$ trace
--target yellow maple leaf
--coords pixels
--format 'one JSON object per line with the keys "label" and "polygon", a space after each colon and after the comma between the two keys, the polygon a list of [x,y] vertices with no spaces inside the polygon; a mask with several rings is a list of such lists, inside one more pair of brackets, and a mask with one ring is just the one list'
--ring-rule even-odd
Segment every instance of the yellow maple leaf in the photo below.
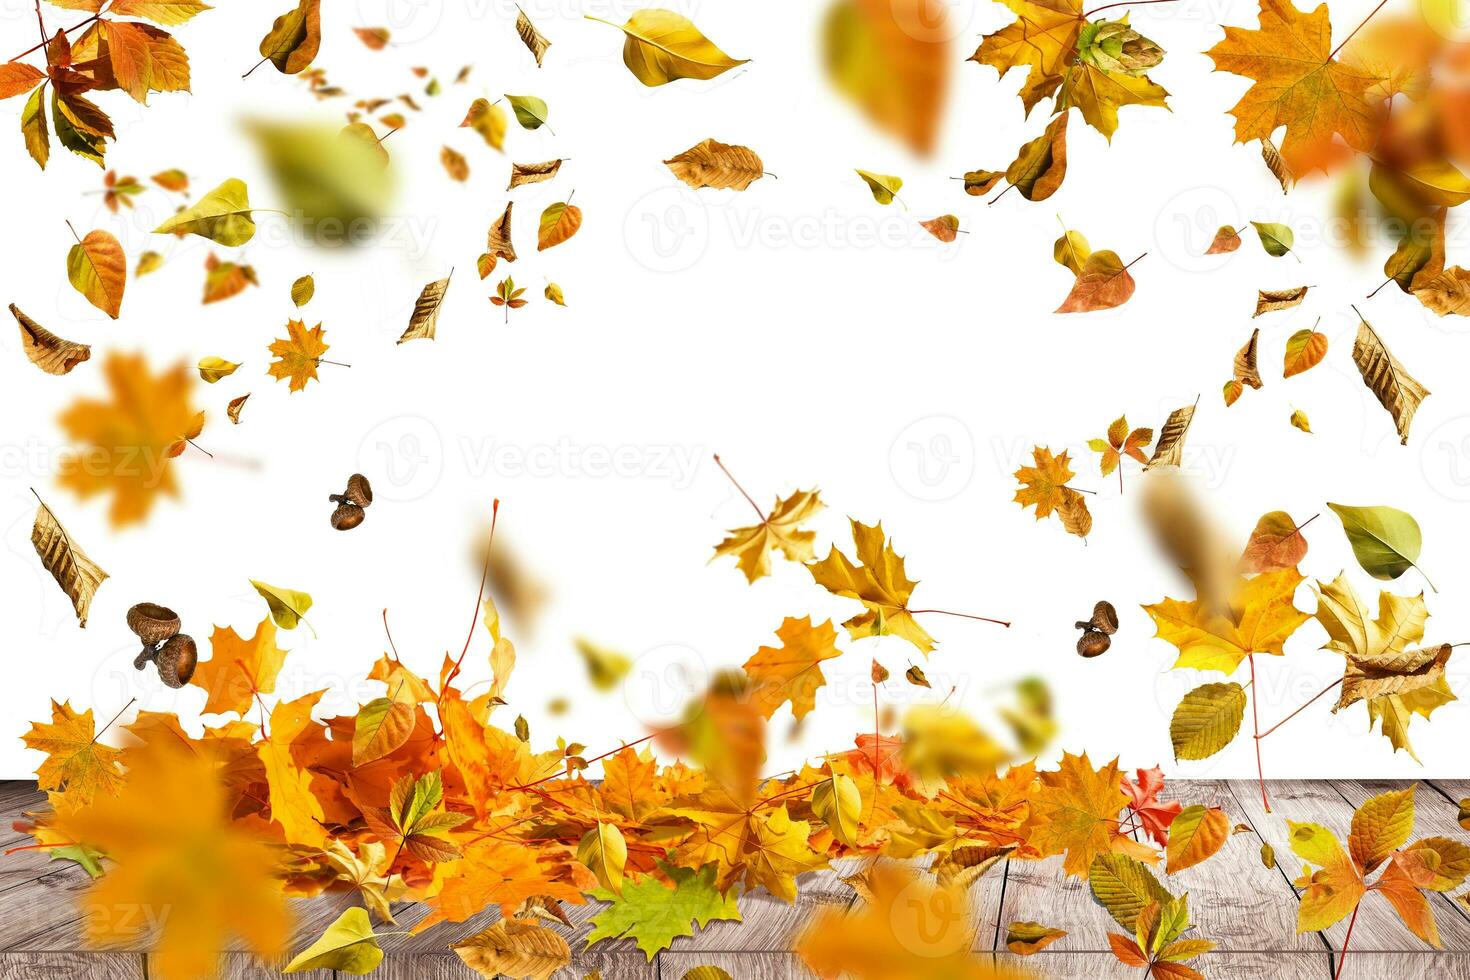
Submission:
{"label": "yellow maple leaf", "polygon": [[1058,97],[1058,105],[1065,107],[1076,106],[1086,122],[1110,140],[1118,125],[1118,108],[1127,105],[1166,107],[1168,92],[1144,75],[1132,75],[1105,71],[1079,60],[1068,72]]}
{"label": "yellow maple leaf", "polygon": [[1065,485],[1076,475],[1070,468],[1068,454],[1064,451],[1054,456],[1047,447],[1034,447],[1033,452],[1034,466],[1022,466],[1013,475],[1023,486],[1014,493],[1013,501],[1024,507],[1034,506],[1036,518],[1040,520],[1049,516],[1057,509],[1063,506],[1066,493],[1076,493]]}
{"label": "yellow maple leaf", "polygon": [[736,556],[738,566],[750,583],[771,573],[770,552],[779,551],[790,561],[805,563],[813,557],[814,532],[801,530],[799,525],[824,508],[816,490],[795,492],[783,500],[778,498],[769,514],[759,524],[729,530],[727,538],[715,547],[715,558],[728,555]]}
{"label": "yellow maple leaf", "polygon": [[244,716],[257,694],[272,693],[286,654],[275,643],[277,628],[268,615],[263,619],[250,639],[246,640],[239,636],[232,627],[215,627],[210,639],[212,658],[199,663],[190,682],[209,693],[203,710],[207,713],[237,712]]}
{"label": "yellow maple leaf", "polygon": [[311,711],[325,692],[317,691],[290,702],[279,702],[271,712],[269,736],[257,745],[259,757],[264,766],[269,790],[271,819],[281,827],[287,843],[322,848],[326,841],[326,832],[322,824],[324,813],[321,803],[312,792],[310,774],[297,765],[292,755],[292,744],[311,724]]}
{"label": "yellow maple leaf", "polygon": [[1293,596],[1303,577],[1295,567],[1260,574],[1246,580],[1233,597],[1228,614],[1213,616],[1207,613],[1199,600],[1189,602],[1168,598],[1156,604],[1143,606],[1156,624],[1156,636],[1174,644],[1180,652],[1174,667],[1213,670],[1232,673],[1247,655],[1255,653],[1283,655],[1283,642],[1311,616],[1294,607]]}
{"label": "yellow maple leaf", "polygon": [[1041,100],[1054,94],[1061,85],[1069,66],[1075,58],[1078,37],[1085,23],[1080,0],[1001,0],[1017,16],[1015,21],[1001,30],[984,37],[980,46],[970,60],[995,67],[1003,75],[1012,67],[1024,68],[1029,72],[1019,94],[1027,113]]}
{"label": "yellow maple leaf", "polygon": [[823,661],[839,657],[842,651],[835,646],[836,633],[830,622],[815,626],[807,616],[801,619],[787,618],[776,632],[783,645],[777,648],[763,646],[743,665],[752,682],[750,693],[758,709],[768,720],[784,702],[791,701],[793,716],[799,721],[814,708],[816,690],[827,683],[820,666]]}
{"label": "yellow maple leaf", "polygon": [[1066,852],[1063,865],[1065,872],[1086,879],[1095,856],[1105,853],[1120,853],[1141,861],[1155,862],[1159,856],[1154,849],[1121,833],[1118,815],[1130,800],[1122,788],[1117,759],[1095,770],[1084,752],[1080,757],[1064,752],[1057,771],[1038,773],[1039,787],[1032,800],[1031,811],[1034,825],[1029,844],[1046,856]]}
{"label": "yellow maple leaf", "polygon": [[578,889],[564,882],[552,880],[548,869],[539,864],[537,848],[488,838],[467,846],[464,851],[464,859],[456,862],[443,881],[442,890],[427,902],[433,911],[413,927],[413,932],[418,933],[439,922],[463,922],[497,903],[507,916],[526,899],[543,896],[578,904],[584,901]]}
{"label": "yellow maple leaf", "polygon": [[809,822],[792,820],[785,806],[771,808],[765,799],[746,804],[722,788],[711,786],[698,795],[673,801],[663,812],[694,822],[695,830],[677,850],[679,865],[696,868],[712,862],[719,866],[718,879],[721,892],[743,877],[748,889],[760,885],[789,903],[796,898],[795,876],[827,865],[826,859],[808,846],[811,829]]}
{"label": "yellow maple leaf", "polygon": [[113,353],[102,366],[112,400],[78,399],[57,420],[69,438],[78,444],[73,453],[62,458],[59,465],[59,483],[84,499],[106,492],[113,496],[107,516],[115,528],[145,520],[159,494],[180,496],[169,449],[190,429],[198,414],[189,403],[194,374],[182,363],[157,376],[151,373],[143,356]]}
{"label": "yellow maple leaf", "polygon": [[105,875],[94,883],[81,901],[88,940],[101,944],[140,944],[159,931],[149,959],[151,975],[163,980],[191,980],[214,975],[230,936],[238,933],[259,956],[268,959],[284,953],[290,934],[290,917],[277,875],[279,852],[258,836],[259,822],[233,821],[219,774],[208,761],[183,752],[159,751],[133,756],[127,779],[118,797],[100,797],[90,806],[57,817],[56,829],[107,854],[114,861]]}
{"label": "yellow maple leaf", "polygon": [[58,703],[52,700],[52,723],[32,723],[31,730],[23,737],[27,747],[48,754],[36,772],[38,789],[60,791],[52,796],[53,806],[62,798],[68,806],[86,806],[99,796],[116,796],[124,780],[118,763],[121,754],[118,749],[99,743],[92,711],[76,712],[66,703]]}
{"label": "yellow maple leaf", "polygon": [[299,320],[291,319],[287,325],[288,338],[274,340],[269,346],[269,351],[277,358],[269,365],[268,374],[278,380],[290,379],[289,392],[295,392],[304,389],[309,380],[318,379],[317,370],[321,357],[330,347],[323,340],[323,328],[321,324],[309,329]]}
{"label": "yellow maple leaf", "polygon": [[907,607],[912,591],[918,583],[907,578],[902,557],[896,554],[883,532],[881,522],[873,526],[866,526],[856,520],[850,520],[858,561],[856,565],[834,546],[826,558],[806,565],[816,582],[834,594],[859,600],[868,610],[842,623],[851,638],[890,635],[902,637],[927,655],[935,646],[933,639],[917,622]]}
{"label": "yellow maple leaf", "polygon": [[1207,52],[1217,69],[1248,77],[1256,81],[1230,112],[1236,119],[1236,141],[1267,140],[1281,126],[1287,129],[1278,151],[1292,173],[1299,177],[1317,169],[1324,170],[1345,154],[1334,138],[1340,136],[1350,149],[1364,153],[1374,148],[1382,115],[1380,105],[1370,104],[1364,94],[1381,79],[1358,67],[1335,61],[1327,3],[1320,3],[1311,14],[1304,14],[1289,0],[1261,0],[1257,31],[1225,26],[1225,38]]}

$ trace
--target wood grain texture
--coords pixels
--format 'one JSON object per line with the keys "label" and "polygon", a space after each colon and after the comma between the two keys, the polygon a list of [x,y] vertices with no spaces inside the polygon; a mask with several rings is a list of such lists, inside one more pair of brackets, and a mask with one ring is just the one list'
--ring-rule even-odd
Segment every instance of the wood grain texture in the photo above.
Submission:
{"label": "wood grain texture", "polygon": [[[1278,864],[1284,872],[1295,875],[1302,862],[1290,851],[1287,820],[1316,823],[1327,828],[1345,843],[1350,830],[1353,806],[1327,781],[1275,780],[1266,782],[1273,813],[1267,814],[1255,789],[1247,782],[1232,783],[1232,790],[1257,832],[1273,846]],[[1370,894],[1362,902],[1353,935],[1351,948],[1355,950],[1391,952],[1422,950],[1424,945],[1402,923],[1382,896]],[[1463,917],[1441,918],[1441,936],[1447,948],[1470,949],[1470,926]],[[1348,924],[1343,920],[1322,933],[1333,950],[1341,949]],[[1406,785],[1401,781],[1396,781],[1393,786]]]}
{"label": "wood grain texture", "polygon": [[[1187,963],[1213,980],[1330,980],[1329,955],[1324,953],[1211,952]],[[995,954],[997,965],[1040,972],[1048,980],[1140,980],[1144,975],[1139,968],[1126,966],[1111,953],[1081,953],[1053,952],[1055,945],[1027,958],[1005,953]],[[1396,974],[1374,974],[1374,980],[1397,980]],[[1368,980],[1370,974],[1361,974],[1356,980]]]}
{"label": "wood grain texture", "polygon": [[687,972],[699,966],[714,966],[723,969],[737,980],[815,980],[817,975],[810,971],[796,954],[787,952],[687,952],[665,951],[658,956],[659,980],[681,980]]}
{"label": "wood grain texture", "polygon": [[7,953],[0,953],[0,980],[63,980],[146,980],[143,957],[137,954],[60,952],[54,953]]}
{"label": "wood grain texture", "polygon": [[[427,952],[387,956],[372,975],[373,980],[470,980],[474,975],[453,952],[442,950],[434,953]],[[593,953],[574,956],[572,964],[554,975],[557,980],[577,980],[594,971],[601,971],[602,980],[658,980],[657,965],[648,962],[642,953]]]}

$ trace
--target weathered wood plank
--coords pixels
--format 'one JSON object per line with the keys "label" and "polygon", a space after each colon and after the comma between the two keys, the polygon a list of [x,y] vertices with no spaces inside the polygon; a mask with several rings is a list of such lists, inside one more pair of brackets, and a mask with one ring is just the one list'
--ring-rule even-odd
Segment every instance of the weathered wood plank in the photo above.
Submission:
{"label": "weathered wood plank", "polygon": [[[1249,978],[1269,978],[1273,980],[1331,980],[1328,953],[1278,952],[1211,952],[1187,963],[1208,977],[1223,980],[1245,980]],[[1028,957],[1020,957],[1007,953],[996,953],[997,965],[1037,971],[1050,980],[1138,980],[1142,974],[1139,968],[1126,966],[1110,952],[1053,952],[1054,946]],[[1357,980],[1367,980],[1371,976],[1376,980],[1398,980],[1398,974],[1365,974],[1358,975]]]}
{"label": "weathered wood plank", "polygon": [[680,980],[689,971],[699,966],[713,966],[721,968],[738,980],[813,980],[817,976],[809,970],[798,956],[789,952],[680,952],[666,951],[658,956],[659,977],[663,980]]}
{"label": "weathered wood plank", "polygon": [[[333,980],[333,970],[315,970],[308,973],[286,974],[282,973],[280,968],[290,962],[288,958],[277,964],[268,964],[251,955],[243,953],[229,953],[222,958],[220,966],[219,980],[276,980],[276,978],[304,978],[304,980]],[[149,977],[155,977],[159,975],[150,954],[149,959]]]}
{"label": "weathered wood plank", "polygon": [[[1459,950],[1434,951],[1426,948],[1423,952],[1354,952],[1351,948],[1346,955],[1340,980],[1464,980],[1470,976],[1470,952]],[[1355,934],[1353,945],[1357,942]]]}
{"label": "weathered wood plank", "polygon": [[[473,975],[456,954],[446,951],[435,953],[389,954],[372,975],[375,980],[466,980]],[[579,980],[594,971],[600,971],[603,980],[658,980],[657,964],[649,963],[641,952],[630,955],[623,953],[593,953],[574,956],[571,965],[553,974],[554,980]]]}
{"label": "weathered wood plank", "polygon": [[10,953],[0,953],[0,980],[37,980],[41,978],[64,978],[68,980],[146,980],[143,956],[133,953],[80,953],[58,952]]}
{"label": "weathered wood plank", "polygon": [[796,901],[789,904],[762,891],[741,895],[738,902],[744,921],[714,921],[693,936],[676,940],[672,949],[682,952],[705,951],[789,951],[818,912],[826,908],[850,908],[855,896],[854,891],[840,880],[840,873],[852,873],[853,868],[824,869],[799,878],[800,891]]}
{"label": "weathered wood plank", "polygon": [[[1290,851],[1287,820],[1317,823],[1329,829],[1342,841],[1346,841],[1350,828],[1353,809],[1340,793],[1328,782],[1296,780],[1273,780],[1266,782],[1273,812],[1265,813],[1257,792],[1247,783],[1233,784],[1235,794],[1257,832],[1271,844],[1282,867],[1291,871],[1299,870],[1300,860]],[[1355,950],[1389,952],[1415,951],[1423,948],[1422,943],[1405,928],[1389,905],[1376,895],[1367,895],[1360,908],[1350,947]],[[1470,929],[1464,919],[1457,916],[1442,923],[1441,934],[1448,948],[1470,948]],[[1347,922],[1343,920],[1325,931],[1324,935],[1333,950],[1342,949]]]}

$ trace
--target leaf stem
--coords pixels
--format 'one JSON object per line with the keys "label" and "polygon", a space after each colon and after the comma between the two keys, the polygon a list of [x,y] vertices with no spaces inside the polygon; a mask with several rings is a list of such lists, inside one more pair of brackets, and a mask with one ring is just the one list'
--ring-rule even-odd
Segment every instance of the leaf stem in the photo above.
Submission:
{"label": "leaf stem", "polygon": [[1301,705],[1280,721],[1264,732],[1260,732],[1254,736],[1259,741],[1279,728],[1313,703],[1343,683],[1343,678],[1339,678],[1320,691],[1306,702]]}
{"label": "leaf stem", "polygon": [[1336,56],[1364,26],[1386,6],[1388,0],[1382,0],[1347,37],[1333,49],[1328,58],[1329,64]]}
{"label": "leaf stem", "polygon": [[1333,980],[1339,980],[1345,963],[1345,958],[1353,929],[1361,903],[1361,900],[1354,908],[1347,931],[1344,938],[1343,945],[1339,952],[1339,958],[1337,968],[1333,976]]}
{"label": "leaf stem", "polygon": [[1012,625],[1011,622],[972,614],[956,612],[940,609],[923,609],[919,610],[907,610],[912,615],[923,614],[927,613],[940,614],[986,622],[1001,625],[1008,628]]}
{"label": "leaf stem", "polygon": [[241,78],[247,78],[257,69],[269,59],[268,57],[263,57],[263,58],[242,75]]}
{"label": "leaf stem", "polygon": [[756,512],[762,524],[766,523],[767,519],[765,514],[752,498],[739,483],[724,464],[718,454],[714,454],[713,458],[718,467],[722,470],[730,481]]}
{"label": "leaf stem", "polygon": [[441,684],[441,688],[435,707],[440,707],[450,684],[459,673],[472,641],[480,616],[481,607],[488,579],[493,543],[498,516],[499,498],[494,498],[492,502],[492,522],[487,541],[486,553],[482,569],[482,575],[469,631],[463,648],[451,671]]}
{"label": "leaf stem", "polygon": [[1170,2],[1174,2],[1174,0],[1120,0],[1120,2],[1114,2],[1086,11],[1080,15],[1082,19],[1089,19],[1095,14],[1104,10],[1115,8],[1121,6],[1136,6]]}
{"label": "leaf stem", "polygon": [[385,607],[382,612],[382,616],[385,632],[392,651],[395,662],[401,663],[402,662],[397,650],[388,621],[388,609]]}
{"label": "leaf stem", "polygon": [[105,724],[94,735],[89,744],[95,744],[100,737],[120,718],[123,713],[137,701],[137,697],[133,697]]}
{"label": "leaf stem", "polygon": [[[44,47],[50,43],[50,39],[43,36],[42,42],[8,59],[9,62],[14,62]],[[96,14],[70,27],[61,29],[63,34],[68,34],[79,29],[83,28],[100,19],[100,14]]]}
{"label": "leaf stem", "polygon": [[1253,689],[1251,701],[1258,775],[1258,782],[1262,800],[1265,810],[1268,814],[1272,812],[1265,786],[1263,772],[1258,711],[1259,689],[1255,682],[1254,654],[1248,654],[1247,658],[1250,668],[1251,682]]}
{"label": "leaf stem", "polygon": [[1390,277],[1381,284],[1366,296],[1366,299],[1372,299],[1380,291],[1391,282],[1395,281],[1393,277]]}

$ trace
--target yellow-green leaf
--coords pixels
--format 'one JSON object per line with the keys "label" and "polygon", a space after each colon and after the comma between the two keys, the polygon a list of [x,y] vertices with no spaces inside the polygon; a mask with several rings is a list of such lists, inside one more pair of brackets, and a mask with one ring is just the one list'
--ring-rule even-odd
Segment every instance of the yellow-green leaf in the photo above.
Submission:
{"label": "yellow-green leaf", "polygon": [[582,836],[577,849],[577,860],[594,873],[602,887],[617,895],[621,895],[627,855],[626,843],[619,829],[615,825],[599,822],[596,827]]}
{"label": "yellow-green leaf", "polygon": [[1238,683],[1208,683],[1187,693],[1176,708],[1170,722],[1170,735],[1177,760],[1197,760],[1207,758],[1224,748],[1238,733],[1246,703],[1246,693]]}
{"label": "yellow-green leaf", "polygon": [[283,629],[293,629],[304,620],[305,613],[312,607],[312,597],[304,592],[272,586],[252,578],[251,584],[266,601],[270,611],[271,617],[277,626]]}
{"label": "yellow-green leaf", "polygon": [[1385,580],[1396,579],[1409,569],[1415,567],[1422,545],[1422,535],[1417,521],[1408,513],[1388,506],[1371,506],[1355,507],[1328,502],[1328,507],[1339,516],[1355,556],[1364,570],[1376,579]]}
{"label": "yellow-green leaf", "polygon": [[253,237],[256,227],[252,217],[246,183],[231,177],[207,193],[195,204],[180,211],[154,229],[154,233],[192,233],[230,247],[243,245]]}
{"label": "yellow-green leaf", "polygon": [[868,186],[875,200],[879,203],[885,205],[891,204],[897,195],[903,184],[903,180],[896,176],[875,173],[857,168],[856,173]]}
{"label": "yellow-green leaf", "polygon": [[634,12],[624,24],[620,25],[589,15],[588,19],[619,28],[626,35],[623,52],[624,63],[636,78],[646,86],[657,86],[682,78],[709,80],[732,68],[745,63],[745,59],[733,59],[700,32],[694,24],[682,15],[664,9],[643,9]]}
{"label": "yellow-green leaf", "polygon": [[126,260],[121,245],[111,233],[101,230],[93,230],[69,250],[67,261],[68,278],[73,287],[94,306],[114,319],[118,319],[126,281]]}
{"label": "yellow-green leaf", "polygon": [[535,130],[546,124],[549,112],[546,102],[538,97],[529,95],[514,95],[506,94],[505,97],[511,105],[515,116],[519,124],[526,130]]}
{"label": "yellow-green leaf", "polygon": [[856,834],[862,807],[861,795],[852,778],[843,774],[835,774],[816,785],[812,790],[811,803],[813,813],[824,822],[838,840],[850,847],[857,847]]}
{"label": "yellow-green leaf", "polygon": [[318,970],[332,970],[355,975],[368,974],[381,963],[384,954],[373,931],[366,908],[355,906],[346,910],[326,929],[318,940],[295,957],[284,969],[284,973],[297,973]]}

